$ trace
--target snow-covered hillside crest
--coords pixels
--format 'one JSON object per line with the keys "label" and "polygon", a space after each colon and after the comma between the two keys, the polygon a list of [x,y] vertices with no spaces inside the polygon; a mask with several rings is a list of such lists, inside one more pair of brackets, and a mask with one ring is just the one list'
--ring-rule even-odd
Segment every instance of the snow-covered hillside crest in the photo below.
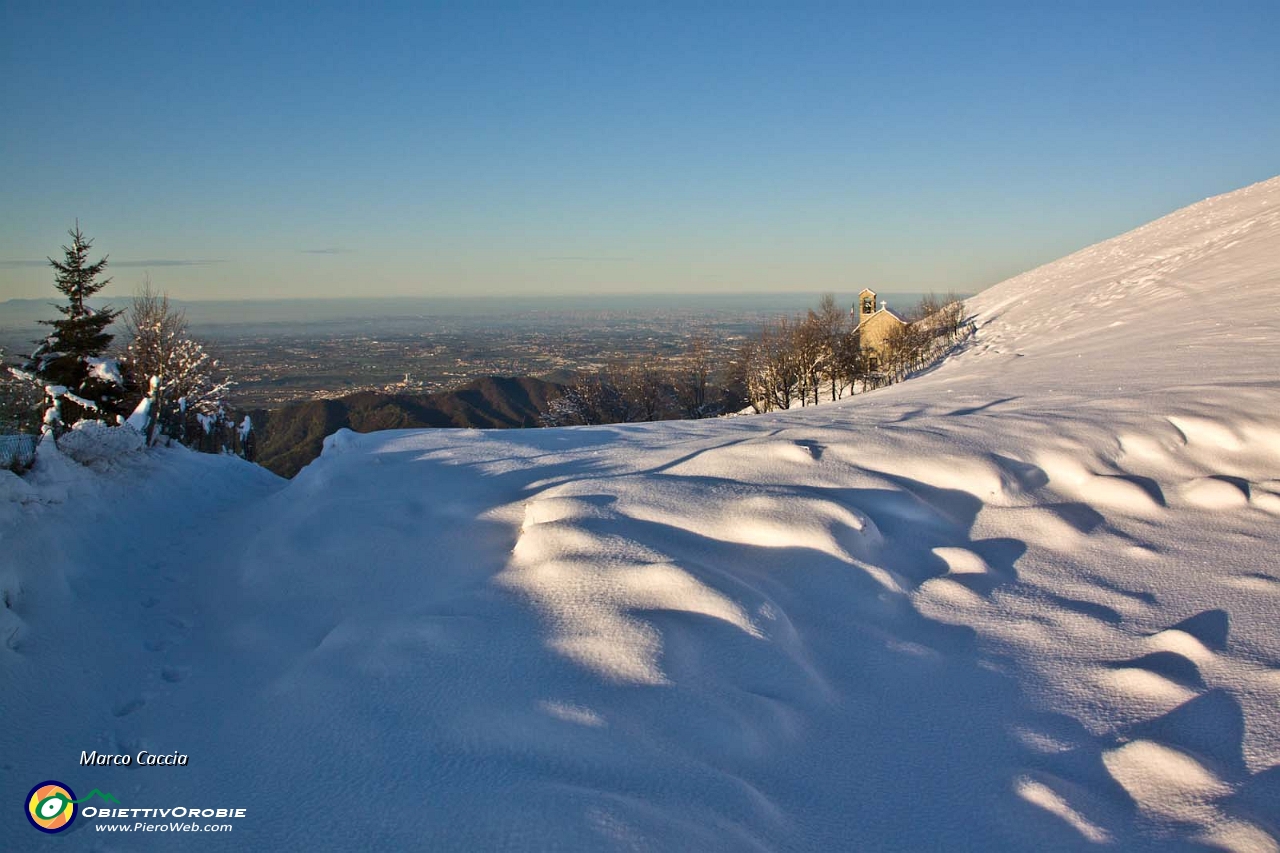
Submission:
{"label": "snow-covered hillside crest", "polygon": [[[38,478],[0,506],[0,636],[0,702],[9,725],[0,736],[6,797],[51,778],[115,793],[124,805],[248,801],[251,814],[226,836],[135,834],[126,849],[231,849],[1077,850],[1275,850],[1280,832],[1280,382],[1280,178],[1200,203],[992,288],[972,301],[978,333],[961,351],[920,378],[839,403],[735,420],[521,431],[408,431],[332,437],[322,457],[287,484],[235,460],[177,452],[136,454],[111,472],[63,476],[56,502],[44,501]],[[188,753],[180,773],[76,766],[81,749]],[[46,843],[11,810],[0,810],[0,837],[33,851]],[[92,850],[104,839],[89,819],[62,840]]]}

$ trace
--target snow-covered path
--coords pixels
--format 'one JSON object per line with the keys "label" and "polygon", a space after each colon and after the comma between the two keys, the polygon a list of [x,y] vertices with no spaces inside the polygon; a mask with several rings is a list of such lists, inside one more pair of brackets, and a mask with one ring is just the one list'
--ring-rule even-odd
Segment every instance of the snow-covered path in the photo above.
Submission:
{"label": "snow-covered path", "polygon": [[[75,849],[476,849],[1275,850],[1280,828],[1280,379],[1280,179],[1208,201],[998,286],[974,300],[980,330],[965,350],[919,379],[840,404],[734,420],[531,431],[414,431],[332,436],[323,456],[289,484],[243,464],[178,452],[121,460],[111,474],[74,476],[62,500],[37,477],[0,505],[0,583],[15,591],[0,628],[17,625],[16,647],[0,649],[0,700],[5,790],[17,797],[45,777],[115,792],[125,805],[197,801],[251,808],[228,836],[145,834],[105,839],[87,818],[60,839]],[[81,749],[188,753],[184,768],[77,768]],[[0,814],[0,838],[32,851],[47,843],[10,811]]]}

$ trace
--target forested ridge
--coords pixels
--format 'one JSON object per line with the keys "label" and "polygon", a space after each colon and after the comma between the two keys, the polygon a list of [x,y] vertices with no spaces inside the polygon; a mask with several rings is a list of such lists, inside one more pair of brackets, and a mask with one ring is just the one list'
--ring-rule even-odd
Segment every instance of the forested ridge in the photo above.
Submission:
{"label": "forested ridge", "polygon": [[259,437],[257,461],[277,474],[290,478],[319,455],[325,437],[344,427],[360,433],[406,428],[505,428],[536,427],[551,401],[562,393],[562,385],[529,377],[484,377],[450,391],[421,394],[362,392],[339,398],[304,401],[272,410],[255,410],[249,413]]}

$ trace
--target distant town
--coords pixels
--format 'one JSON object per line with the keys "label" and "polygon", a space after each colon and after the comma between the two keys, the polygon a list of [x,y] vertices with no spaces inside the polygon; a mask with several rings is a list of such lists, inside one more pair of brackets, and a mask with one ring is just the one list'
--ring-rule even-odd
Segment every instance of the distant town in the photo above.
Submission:
{"label": "distant town", "polygon": [[[236,409],[276,408],[300,400],[336,398],[363,391],[425,393],[452,389],[483,376],[529,376],[560,382],[616,364],[654,356],[677,364],[695,338],[705,341],[716,363],[726,364],[762,323],[809,308],[815,299],[810,293],[734,296],[730,305],[705,297],[604,298],[581,300],[572,308],[553,299],[456,303],[441,311],[434,303],[407,303],[394,312],[376,301],[344,300],[257,303],[182,303],[194,334],[218,363],[217,372],[232,378],[227,400]],[[0,306],[0,345],[8,362],[29,351],[35,339],[46,333],[37,321],[57,312],[43,300],[13,300]],[[920,294],[891,294],[888,298],[905,307]],[[340,305],[356,316],[335,317],[327,313]],[[852,309],[857,297],[841,294],[840,304]],[[101,301],[126,306],[127,296]]]}
{"label": "distant town", "polygon": [[208,348],[236,383],[228,398],[237,408],[274,408],[297,400],[338,397],[361,391],[421,393],[448,390],[485,375],[528,376],[558,380],[601,369],[611,362],[631,361],[648,356],[679,357],[693,337],[703,335],[726,360],[762,318],[755,314],[716,318],[661,315],[619,315],[582,317],[580,323],[542,317],[508,318],[492,325],[472,319],[424,320],[419,331],[403,329],[386,333],[338,331],[306,326],[274,334],[225,335],[209,340]]}

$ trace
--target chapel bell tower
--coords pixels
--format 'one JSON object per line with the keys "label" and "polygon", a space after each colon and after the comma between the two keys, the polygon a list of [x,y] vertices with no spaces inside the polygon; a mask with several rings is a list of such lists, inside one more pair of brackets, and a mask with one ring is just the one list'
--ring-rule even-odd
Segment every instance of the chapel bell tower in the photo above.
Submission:
{"label": "chapel bell tower", "polygon": [[858,302],[857,318],[859,324],[866,321],[870,316],[876,312],[876,292],[865,288],[859,293]]}

